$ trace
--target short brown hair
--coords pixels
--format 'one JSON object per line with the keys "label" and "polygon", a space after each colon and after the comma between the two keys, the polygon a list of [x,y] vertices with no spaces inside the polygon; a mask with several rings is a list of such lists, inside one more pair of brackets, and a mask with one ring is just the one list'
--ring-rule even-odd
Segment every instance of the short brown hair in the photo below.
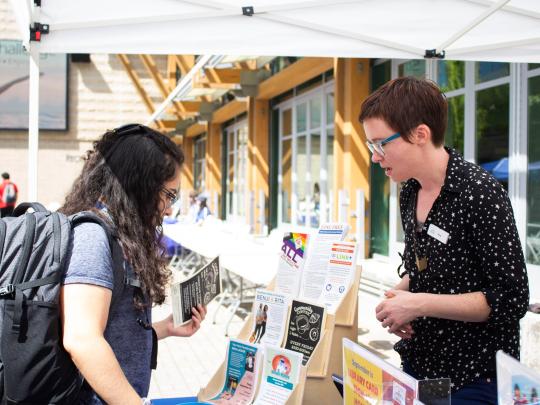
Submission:
{"label": "short brown hair", "polygon": [[447,122],[448,108],[446,98],[435,83],[428,80],[411,77],[404,77],[392,80],[386,83],[374,92],[363,102],[359,119],[361,123],[370,118],[378,118],[383,120],[394,130],[400,133],[405,140],[410,142],[410,134],[412,130],[422,123],[431,128],[433,144],[438,147],[443,145]]}

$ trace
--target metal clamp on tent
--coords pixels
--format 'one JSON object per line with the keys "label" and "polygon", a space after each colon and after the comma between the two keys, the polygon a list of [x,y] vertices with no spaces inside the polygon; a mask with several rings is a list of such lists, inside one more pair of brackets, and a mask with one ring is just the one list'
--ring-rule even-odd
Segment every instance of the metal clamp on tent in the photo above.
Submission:
{"label": "metal clamp on tent", "polygon": [[254,15],[254,7],[252,6],[248,6],[246,7],[242,7],[242,11],[243,15],[248,16],[250,17]]}
{"label": "metal clamp on tent", "polygon": [[40,42],[41,40],[41,35],[44,34],[48,34],[49,32],[49,24],[43,24],[36,22],[34,22],[33,26],[34,27],[30,26],[30,40],[33,41]]}
{"label": "metal clamp on tent", "polygon": [[438,53],[436,49],[427,49],[429,50],[425,50],[424,58],[427,59],[444,59],[445,57],[445,51],[443,50],[442,52]]}

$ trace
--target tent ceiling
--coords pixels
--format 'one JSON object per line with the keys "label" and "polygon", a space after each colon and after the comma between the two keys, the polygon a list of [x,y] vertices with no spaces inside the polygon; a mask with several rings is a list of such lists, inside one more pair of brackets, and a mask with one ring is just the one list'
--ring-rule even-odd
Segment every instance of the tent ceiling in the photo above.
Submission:
{"label": "tent ceiling", "polygon": [[[40,22],[50,24],[50,33],[42,37],[41,52],[95,53],[265,55],[422,58],[427,49],[445,50],[447,59],[523,62],[540,62],[540,0],[407,0],[306,1],[299,3],[281,0],[222,1],[144,0],[95,0],[88,2],[65,0],[42,0]],[[11,0],[21,27],[28,26],[26,1]],[[242,15],[242,6],[253,6],[255,14],[250,17]]]}

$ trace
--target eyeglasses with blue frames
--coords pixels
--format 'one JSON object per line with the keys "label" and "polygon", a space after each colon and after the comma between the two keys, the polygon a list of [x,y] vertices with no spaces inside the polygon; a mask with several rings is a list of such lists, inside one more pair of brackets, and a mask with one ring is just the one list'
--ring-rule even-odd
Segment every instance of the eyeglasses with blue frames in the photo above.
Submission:
{"label": "eyeglasses with blue frames", "polygon": [[175,192],[173,192],[162,186],[161,191],[164,193],[168,200],[168,207],[170,207],[176,203],[179,199],[179,197],[177,193]]}
{"label": "eyeglasses with blue frames", "polygon": [[371,153],[376,153],[380,155],[380,156],[384,156],[385,154],[383,147],[386,144],[400,137],[400,133],[396,133],[380,141],[376,142],[374,142],[366,141],[366,144]]}

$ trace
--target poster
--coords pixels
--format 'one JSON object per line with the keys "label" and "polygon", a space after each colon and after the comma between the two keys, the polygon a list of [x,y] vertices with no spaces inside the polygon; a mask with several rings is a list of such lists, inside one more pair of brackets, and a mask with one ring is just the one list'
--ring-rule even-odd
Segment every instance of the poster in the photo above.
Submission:
{"label": "poster", "polygon": [[173,313],[173,319],[175,327],[190,321],[192,317],[191,309],[199,304],[207,305],[213,299],[220,294],[222,290],[220,269],[218,256],[187,279],[171,285],[171,297]]}
{"label": "poster", "polygon": [[332,246],[330,255],[328,259],[328,265],[322,293],[320,300],[321,305],[324,305],[329,313],[335,313],[354,281],[356,273],[357,244],[352,242],[334,242]]}
{"label": "poster", "polygon": [[252,330],[249,339],[249,343],[259,343],[276,346],[281,346],[285,331],[289,300],[288,296],[283,294],[279,294],[272,291],[257,289],[255,295],[252,313],[253,317]]}
{"label": "poster", "polygon": [[309,256],[306,261],[303,272],[302,277],[301,289],[299,297],[304,300],[317,302],[321,295],[327,274],[328,261],[333,242],[341,241],[345,238],[348,228],[348,224],[331,223],[327,223],[321,225],[312,241],[310,243],[310,247]]}
{"label": "poster", "polygon": [[325,319],[325,311],[324,307],[319,306],[305,302],[293,300],[291,305],[291,309],[287,326],[287,335],[285,344],[285,348],[303,354],[303,359],[302,365],[306,365],[321,338]]}
{"label": "poster", "polygon": [[344,337],[343,342],[343,367],[344,389],[344,405],[375,404],[414,405],[417,397],[417,381],[402,371],[387,363],[372,353]]}
{"label": "poster", "polygon": [[293,297],[297,296],[299,292],[303,268],[304,267],[308,243],[309,234],[288,232],[284,234],[276,279],[276,292],[287,294]]}
{"label": "poster", "polygon": [[253,405],[284,405],[299,382],[302,364],[302,354],[278,347],[266,346],[264,352],[264,360],[260,391]]}
{"label": "poster", "polygon": [[522,404],[540,404],[540,374],[524,365],[517,360],[501,351],[498,351],[496,355],[497,371],[497,384],[499,404],[521,405]]}
{"label": "poster", "polygon": [[[24,49],[20,40],[0,40],[0,129],[27,129],[29,121],[29,55]],[[67,56],[63,54],[40,54],[40,79],[39,128],[51,130],[67,130],[67,98],[68,94],[67,85]]]}
{"label": "poster", "polygon": [[226,373],[224,386],[218,395],[206,402],[218,405],[243,405],[250,404],[253,399],[257,385],[257,374],[260,360],[260,356],[258,352],[258,346],[251,345],[231,338],[229,342]]}

